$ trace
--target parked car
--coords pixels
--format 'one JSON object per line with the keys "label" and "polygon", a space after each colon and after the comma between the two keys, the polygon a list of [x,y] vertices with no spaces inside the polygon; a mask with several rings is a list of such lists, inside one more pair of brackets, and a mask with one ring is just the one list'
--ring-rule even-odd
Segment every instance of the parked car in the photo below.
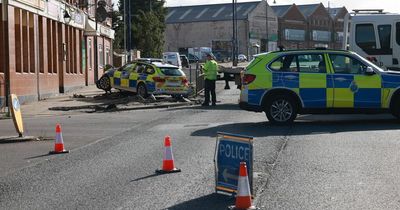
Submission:
{"label": "parked car", "polygon": [[186,76],[182,70],[176,66],[159,62],[154,62],[150,63],[141,61],[135,61],[118,68],[113,68],[105,72],[102,76],[96,83],[97,87],[106,91],[110,91],[113,88],[133,92],[143,97],[147,97],[150,94],[158,95],[159,94],[176,96],[181,95],[186,97],[191,91]]}
{"label": "parked car", "polygon": [[247,57],[243,54],[239,54],[238,57],[238,61],[241,62],[247,61]]}
{"label": "parked car", "polygon": [[195,63],[199,61],[199,58],[198,57],[194,55],[189,53],[188,56],[189,63]]}
{"label": "parked car", "polygon": [[384,70],[354,52],[348,51],[316,49],[318,50],[311,50],[278,51],[256,55],[254,60],[248,65],[242,75],[242,84],[239,104],[242,109],[257,112],[265,112],[268,119],[271,123],[282,124],[290,123],[296,118],[297,114],[328,113],[372,113],[391,112],[395,117],[400,118],[400,72]]}
{"label": "parked car", "polygon": [[180,68],[182,67],[182,65],[179,53],[177,52],[164,52],[163,55],[163,61],[170,64],[177,66]]}
{"label": "parked car", "polygon": [[180,55],[181,62],[183,67],[189,68],[189,61],[186,55]]}

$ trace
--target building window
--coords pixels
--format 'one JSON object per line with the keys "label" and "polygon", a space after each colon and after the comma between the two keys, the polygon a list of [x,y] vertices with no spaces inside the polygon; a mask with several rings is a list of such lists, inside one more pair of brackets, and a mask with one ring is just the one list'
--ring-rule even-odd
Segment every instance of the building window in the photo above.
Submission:
{"label": "building window", "polygon": [[379,25],[378,28],[379,37],[380,41],[381,49],[389,49],[391,48],[390,44],[391,36],[391,25]]}
{"label": "building window", "polygon": [[23,72],[25,73],[29,73],[29,54],[28,31],[28,16],[29,16],[27,11],[22,10],[22,49],[23,58],[22,56],[23,64]]}
{"label": "building window", "polygon": [[43,30],[43,21],[44,17],[40,16],[38,18],[39,36],[39,71],[40,73],[44,73],[45,66],[44,51],[45,53],[44,46],[44,40],[45,38]]}
{"label": "building window", "polygon": [[28,24],[29,23],[28,27],[29,31],[28,30],[29,36],[29,56],[30,54],[29,61],[29,67],[30,73],[35,73],[36,69],[36,59],[35,40],[35,34],[34,30],[35,26],[34,19],[34,14],[29,12],[28,14],[29,20]]}
{"label": "building window", "polygon": [[331,32],[327,31],[325,31],[313,30],[312,33],[312,39],[313,41],[317,41],[330,42],[331,40]]}
{"label": "building window", "polygon": [[356,43],[360,48],[365,49],[376,49],[376,41],[373,24],[360,24],[356,25],[356,34],[355,32]]}
{"label": "building window", "polygon": [[108,47],[105,49],[105,52],[106,64],[110,64],[110,56],[109,58],[110,54],[109,56],[110,51]]}
{"label": "building window", "polygon": [[103,46],[104,45],[100,44],[98,46],[98,62],[100,67],[102,67],[104,64],[104,59]]}
{"label": "building window", "polygon": [[90,39],[88,39],[88,64],[89,70],[92,70],[92,40]]}
{"label": "building window", "polygon": [[305,39],[305,32],[304,30],[290,29],[285,29],[284,32],[285,40],[298,41],[304,41]]}
{"label": "building window", "polygon": [[16,8],[15,11],[15,39],[16,57],[16,72],[18,73],[22,73],[23,58],[22,57],[22,40],[21,21],[21,10]]}

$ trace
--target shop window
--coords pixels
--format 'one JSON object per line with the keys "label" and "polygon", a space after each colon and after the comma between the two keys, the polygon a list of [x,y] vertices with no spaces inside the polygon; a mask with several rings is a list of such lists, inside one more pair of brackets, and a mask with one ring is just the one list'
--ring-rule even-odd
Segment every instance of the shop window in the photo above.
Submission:
{"label": "shop window", "polygon": [[108,47],[107,47],[105,51],[105,54],[106,64],[110,64],[110,57],[108,56],[110,56],[109,52],[110,54],[110,51]]}
{"label": "shop window", "polygon": [[38,18],[39,36],[39,70],[40,73],[44,73],[45,64],[44,59],[44,52],[45,54],[44,45],[44,40],[45,38],[43,30],[43,21],[44,17],[40,16]]}
{"label": "shop window", "polygon": [[92,40],[90,39],[88,39],[88,54],[87,52],[88,56],[88,66],[89,70],[92,70]]}
{"label": "shop window", "polygon": [[52,36],[52,21],[51,19],[47,19],[47,52],[47,56],[48,64],[47,62],[48,68],[48,73],[53,73],[53,59],[52,52],[54,52],[54,50],[52,45],[52,41],[54,38]]}
{"label": "shop window", "polygon": [[23,58],[22,57],[22,43],[21,20],[21,10],[16,8],[15,11],[14,15],[15,21],[15,43],[16,53],[16,72],[18,73],[22,73]]}
{"label": "shop window", "polygon": [[27,11],[22,10],[22,50],[23,48],[22,52],[23,58],[22,56],[23,64],[23,72],[25,73],[29,73],[29,52],[28,33],[28,15]]}
{"label": "shop window", "polygon": [[102,67],[104,64],[104,59],[103,46],[104,45],[100,44],[98,46],[98,62],[100,67]]}
{"label": "shop window", "polygon": [[29,12],[28,15],[29,19],[29,23],[28,27],[29,31],[28,30],[29,35],[29,39],[28,43],[29,47],[29,67],[30,73],[35,73],[36,69],[36,59],[35,40],[35,34],[34,30],[35,26],[34,21],[34,14]]}

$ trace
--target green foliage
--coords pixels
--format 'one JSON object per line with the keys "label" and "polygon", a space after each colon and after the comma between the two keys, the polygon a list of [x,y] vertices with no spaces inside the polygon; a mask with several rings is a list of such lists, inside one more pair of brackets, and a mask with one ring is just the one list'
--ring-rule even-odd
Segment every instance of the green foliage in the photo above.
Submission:
{"label": "green foliage", "polygon": [[[132,42],[133,48],[141,51],[142,57],[161,57],[163,49],[164,41],[163,35],[165,30],[165,18],[167,10],[164,6],[165,1],[151,0],[136,0],[131,2],[131,13],[132,23],[131,27],[132,31]],[[123,48],[124,46],[124,26],[125,22],[121,21],[121,23],[113,29],[116,31],[116,38],[114,42],[115,43],[114,47]],[[119,0],[119,13],[122,17],[124,13],[124,0]]]}

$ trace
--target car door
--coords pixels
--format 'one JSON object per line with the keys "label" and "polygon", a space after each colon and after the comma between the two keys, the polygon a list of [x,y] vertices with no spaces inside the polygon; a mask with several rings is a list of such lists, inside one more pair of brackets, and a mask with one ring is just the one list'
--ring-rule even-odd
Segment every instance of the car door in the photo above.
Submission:
{"label": "car door", "polygon": [[333,108],[381,108],[381,80],[380,75],[376,74],[370,75],[365,74],[366,67],[368,66],[355,57],[345,54],[329,53],[329,58],[333,72],[332,76],[334,89],[334,99]]}
{"label": "car door", "polygon": [[332,98],[329,93],[330,89],[328,87],[329,82],[327,81],[330,79],[327,75],[327,71],[325,59],[324,54],[320,53],[308,53],[306,54],[301,54],[297,55],[297,59],[299,67],[299,94],[303,102],[305,108],[325,108],[329,107],[332,103]]}
{"label": "car door", "polygon": [[122,88],[129,90],[130,88],[130,75],[134,70],[135,64],[133,63],[128,65],[123,69],[122,69],[120,77],[121,78],[121,82],[120,83]]}
{"label": "car door", "polygon": [[323,53],[303,53],[301,54],[293,54],[285,55],[272,62],[269,67],[273,72],[272,78],[273,88],[279,88],[281,87],[289,89],[295,92],[301,99],[304,108],[326,108],[332,103],[329,99],[332,97],[327,97],[327,69],[325,63],[325,59]]}

